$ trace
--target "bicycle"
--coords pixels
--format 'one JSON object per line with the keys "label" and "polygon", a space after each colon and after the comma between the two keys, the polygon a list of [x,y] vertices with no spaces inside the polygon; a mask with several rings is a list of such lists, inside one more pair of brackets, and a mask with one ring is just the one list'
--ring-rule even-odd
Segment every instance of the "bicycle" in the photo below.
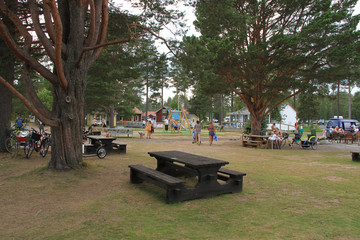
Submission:
{"label": "bicycle", "polygon": [[24,131],[13,129],[10,130],[10,135],[5,141],[5,147],[8,152],[12,154],[17,154],[20,149],[21,146],[25,146],[26,142],[28,138],[29,133],[28,131]]}
{"label": "bicycle", "polygon": [[45,157],[48,151],[49,147],[51,144],[51,134],[49,134],[44,131],[42,133],[42,137],[40,147],[40,155],[43,157]]}
{"label": "bicycle", "polygon": [[32,153],[34,150],[38,151],[40,150],[40,146],[41,142],[40,140],[42,135],[33,128],[32,127],[32,132],[30,133],[28,141],[26,143],[24,150],[26,158],[30,158]]}

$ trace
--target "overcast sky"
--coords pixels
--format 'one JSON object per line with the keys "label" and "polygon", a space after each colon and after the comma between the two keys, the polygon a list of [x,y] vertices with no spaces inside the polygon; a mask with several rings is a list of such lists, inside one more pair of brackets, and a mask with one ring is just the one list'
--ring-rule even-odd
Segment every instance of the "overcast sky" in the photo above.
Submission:
{"label": "overcast sky", "polygon": [[[186,12],[185,19],[189,27],[189,31],[186,35],[198,35],[193,25],[193,22],[195,19],[194,9],[191,7],[186,7],[182,4],[178,5],[180,6],[176,6],[181,10],[182,10]],[[114,0],[115,4],[118,6],[122,8],[131,9],[131,5],[130,1],[135,2],[134,0]],[[165,102],[168,98],[168,97],[172,97],[175,95],[174,90],[175,92],[175,88],[169,88],[171,89],[166,89],[164,92],[164,98]],[[173,38],[173,36],[171,32],[165,29],[161,32],[161,36],[165,38]],[[168,51],[165,45],[163,44],[158,43],[158,48],[159,52],[168,52]],[[360,1],[358,1],[355,8],[354,13],[355,14],[360,14]],[[358,88],[354,88],[352,92],[352,94],[353,94],[358,91]],[[189,93],[187,93],[187,96],[192,95]],[[360,24],[359,27],[360,29]]]}

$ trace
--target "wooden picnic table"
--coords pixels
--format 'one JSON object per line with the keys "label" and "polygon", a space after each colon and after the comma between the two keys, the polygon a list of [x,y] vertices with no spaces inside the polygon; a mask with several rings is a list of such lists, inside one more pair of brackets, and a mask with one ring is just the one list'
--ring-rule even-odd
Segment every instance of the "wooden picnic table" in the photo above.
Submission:
{"label": "wooden picnic table", "polygon": [[[162,151],[160,152],[148,152],[149,156],[156,158],[157,162],[157,166],[156,170],[144,170],[141,165],[130,165],[129,167],[132,169],[131,176],[133,183],[139,183],[138,178],[145,180],[150,180],[151,182],[156,184],[155,178],[161,181],[160,187],[166,185],[167,193],[167,202],[171,203],[199,198],[209,197],[225,193],[241,192],[243,184],[243,177],[247,174],[227,169],[221,167],[230,163],[229,162],[178,151]],[[197,179],[195,186],[186,186],[180,182],[177,181],[179,176],[192,177],[196,177]],[[151,176],[150,179],[145,176]],[[218,180],[224,181],[220,183]]]}
{"label": "wooden picnic table", "polygon": [[267,144],[269,136],[259,135],[243,135],[242,140],[242,144],[244,147],[247,146],[251,146],[260,147],[265,144]]}

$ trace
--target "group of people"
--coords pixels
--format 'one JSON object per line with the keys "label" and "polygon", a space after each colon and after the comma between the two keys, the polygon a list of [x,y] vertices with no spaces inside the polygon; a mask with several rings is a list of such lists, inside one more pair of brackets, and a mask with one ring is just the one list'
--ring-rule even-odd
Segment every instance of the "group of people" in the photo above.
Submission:
{"label": "group of people", "polygon": [[[181,124],[179,120],[176,120],[173,118],[170,119],[170,123],[171,133],[178,132],[176,133],[180,133],[181,131]],[[169,126],[169,120],[167,119],[164,120],[165,132],[168,132]]]}
{"label": "group of people", "polygon": [[[345,134],[345,130],[337,126],[334,128],[332,125],[327,131],[330,135],[334,133],[335,132],[339,134]],[[350,128],[350,132],[355,134],[359,131],[359,127],[354,125],[353,124]]]}
{"label": "group of people", "polygon": [[282,134],[279,128],[277,127],[276,126],[274,122],[271,127],[271,133],[272,133],[270,137],[269,136],[269,140],[271,140],[276,146],[280,146],[280,144],[282,140]]}
{"label": "group of people", "polygon": [[[201,143],[201,131],[202,127],[199,120],[198,119],[194,125],[193,123],[193,143],[197,143],[199,146]],[[215,130],[215,126],[214,126],[212,121],[210,121],[209,124],[208,128],[209,134],[209,142],[210,146],[212,145],[214,137],[215,139],[216,137]]]}

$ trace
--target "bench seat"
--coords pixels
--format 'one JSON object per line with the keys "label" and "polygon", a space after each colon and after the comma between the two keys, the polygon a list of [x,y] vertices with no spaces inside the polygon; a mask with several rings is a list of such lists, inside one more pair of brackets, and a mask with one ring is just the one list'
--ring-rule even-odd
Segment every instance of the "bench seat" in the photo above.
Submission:
{"label": "bench seat", "polygon": [[112,142],[112,151],[115,152],[123,154],[126,154],[126,150],[127,144],[116,142]]}
{"label": "bench seat", "polygon": [[352,153],[352,160],[355,161],[360,161],[360,151],[354,151],[350,152]]}
{"label": "bench seat", "polygon": [[134,184],[141,183],[144,181],[146,181],[156,185],[166,190],[166,202],[171,203],[178,202],[177,196],[179,195],[181,191],[185,186],[185,181],[155,170],[149,168],[142,165],[129,165],[130,171],[130,182]]}
{"label": "bench seat", "polygon": [[253,146],[260,147],[261,145],[266,143],[266,142],[264,143],[264,141],[258,140],[242,140],[242,143],[244,147],[247,146]]}

